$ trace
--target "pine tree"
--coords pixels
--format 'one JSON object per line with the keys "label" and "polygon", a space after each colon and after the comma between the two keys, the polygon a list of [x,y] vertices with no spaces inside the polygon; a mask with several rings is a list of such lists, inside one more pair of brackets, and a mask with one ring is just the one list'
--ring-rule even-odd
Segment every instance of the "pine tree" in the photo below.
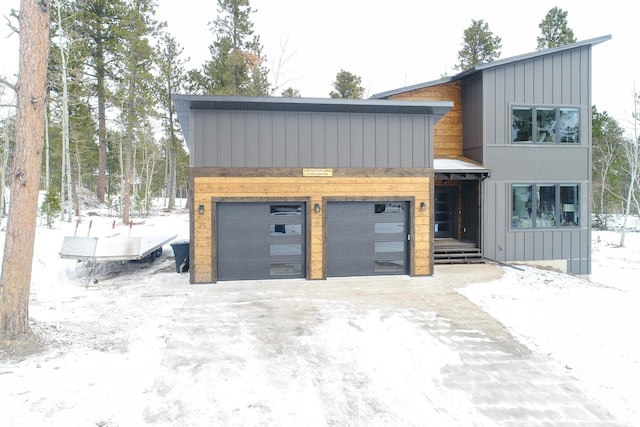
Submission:
{"label": "pine tree", "polygon": [[454,67],[454,69],[463,71],[486,62],[490,62],[498,58],[501,53],[501,38],[493,34],[489,29],[489,25],[482,20],[472,20],[472,24],[468,28],[464,30],[463,45],[462,49],[458,53],[458,59],[459,63]]}
{"label": "pine tree", "polygon": [[161,104],[165,114],[166,121],[167,139],[166,143],[168,159],[168,172],[166,182],[166,192],[168,196],[168,209],[173,209],[175,206],[176,184],[176,167],[178,147],[180,143],[177,138],[177,132],[175,120],[175,111],[171,96],[181,90],[186,75],[184,67],[186,60],[181,58],[184,49],[179,45],[175,39],[168,34],[164,34],[156,49],[157,53],[159,73],[159,95]]}
{"label": "pine tree", "polygon": [[115,72],[113,67],[116,52],[121,48],[121,32],[118,28],[123,20],[124,6],[122,0],[75,0],[74,9],[74,18],[76,32],[83,42],[82,46],[87,52],[87,59],[86,64],[89,77],[93,81],[92,92],[96,99],[97,106],[98,138],[98,160],[97,197],[101,202],[105,202],[105,196],[107,168],[107,131],[106,118],[107,104],[111,96],[109,92],[109,81],[113,82]]}
{"label": "pine tree", "polygon": [[336,76],[336,78],[333,84],[334,90],[329,93],[330,97],[333,98],[361,99],[364,94],[364,89],[361,85],[361,77],[342,69]]}
{"label": "pine tree", "polygon": [[541,36],[537,37],[537,48],[538,50],[560,46],[568,44],[575,43],[576,39],[572,30],[568,26],[567,18],[568,12],[554,6],[547,14],[539,26],[541,30]]}
{"label": "pine tree", "polygon": [[122,216],[124,224],[130,224],[131,204],[135,189],[133,185],[134,179],[134,146],[136,139],[136,130],[144,127],[145,122],[153,112],[154,103],[152,86],[153,78],[151,71],[154,59],[154,51],[150,45],[150,39],[156,36],[161,26],[153,18],[156,5],[155,1],[143,0],[128,0],[127,11],[122,22],[122,32],[121,36],[124,42],[120,65],[122,69],[118,95],[123,106],[122,117],[124,128],[123,166],[121,165],[123,172],[123,207]]}
{"label": "pine tree", "polygon": [[198,93],[214,95],[256,96],[269,96],[268,70],[264,64],[266,59],[262,53],[262,47],[259,36],[254,35],[252,22],[249,17],[253,11],[249,4],[249,0],[218,0],[218,18],[210,23],[211,29],[217,39],[209,47],[212,58],[204,64],[200,72],[193,70],[189,72],[189,83],[191,91]]}

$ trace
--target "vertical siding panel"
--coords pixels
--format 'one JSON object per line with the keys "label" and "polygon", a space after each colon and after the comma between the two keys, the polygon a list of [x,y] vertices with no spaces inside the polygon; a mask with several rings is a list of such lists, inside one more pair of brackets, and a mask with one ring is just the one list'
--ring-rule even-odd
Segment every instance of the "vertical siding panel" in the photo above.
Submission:
{"label": "vertical siding panel", "polygon": [[376,115],[366,115],[363,119],[363,166],[370,168],[376,166]]}
{"label": "vertical siding panel", "polygon": [[282,113],[273,113],[273,167],[286,167],[286,116]]}
{"label": "vertical siding panel", "polygon": [[494,107],[492,110],[493,115],[485,118],[486,122],[494,125],[485,126],[485,130],[486,140],[488,144],[494,144],[500,141],[505,144],[505,131],[507,131],[512,127],[507,125],[509,118],[507,111],[508,103],[506,97],[506,71],[504,67],[500,67],[494,71],[493,95],[493,99],[485,102],[485,106],[488,101],[494,101]]}
{"label": "vertical siding panel", "polygon": [[524,68],[524,79],[521,84],[524,86],[524,102],[529,103],[533,103],[535,95],[534,84],[534,74],[533,61],[529,60],[524,62],[523,66]]}
{"label": "vertical siding panel", "polygon": [[299,114],[293,113],[285,113],[285,167],[294,167],[299,166],[299,118],[300,118]]}
{"label": "vertical siding panel", "polygon": [[412,150],[410,163],[408,167],[427,167],[427,162],[425,162],[426,156],[425,152],[427,149],[427,141],[425,137],[425,117],[419,116],[412,116]]}
{"label": "vertical siding panel", "polygon": [[542,249],[543,253],[544,254],[540,254],[541,260],[543,256],[548,259],[553,259],[553,238],[554,232],[552,231],[547,231],[545,232],[544,233],[544,245]]}
{"label": "vertical siding panel", "polygon": [[533,65],[534,99],[533,103],[540,104],[544,103],[544,93],[545,95],[544,86],[545,86],[544,81],[545,74],[544,73],[544,58],[538,58],[534,60]]}
{"label": "vertical siding panel", "polygon": [[[505,224],[508,224],[507,219],[511,217],[506,214],[507,195],[508,187],[505,182],[500,182],[496,184],[495,201],[495,205],[493,221],[493,228],[495,229],[496,237],[496,242],[497,260],[502,261],[508,260],[510,248],[513,248],[513,243],[510,241]],[[499,250],[497,246],[504,246],[504,250]]]}
{"label": "vertical siding panel", "polygon": [[246,130],[246,112],[237,112],[232,114],[231,145],[231,167],[246,167],[246,147],[247,141]]}
{"label": "vertical siding panel", "polygon": [[401,133],[400,118],[397,116],[389,116],[388,142],[388,154],[389,158],[387,167],[400,167],[401,163],[401,156],[400,143]]}
{"label": "vertical siding panel", "polygon": [[562,57],[559,55],[552,55],[553,69],[553,88],[554,86],[553,94],[553,98],[551,102],[555,104],[562,104],[562,94],[561,89],[563,84],[562,63]]}
{"label": "vertical siding panel", "polygon": [[544,259],[544,238],[546,233],[544,231],[536,233],[533,240],[533,244],[532,259]]}
{"label": "vertical siding panel", "polygon": [[525,84],[519,84],[519,82],[524,82],[525,77],[524,68],[524,64],[519,62],[513,65],[514,67],[514,102],[519,103],[525,103]]}
{"label": "vertical siding panel", "polygon": [[424,122],[424,127],[423,132],[425,140],[424,167],[434,168],[434,160],[435,144],[436,146],[434,133],[432,130],[437,122],[435,117],[429,116]]}
{"label": "vertical siding panel", "polygon": [[389,167],[388,158],[389,146],[389,117],[385,115],[375,115],[376,125],[376,137],[375,148],[376,152],[375,156],[376,160],[376,167]]}
{"label": "vertical siding panel", "polygon": [[232,114],[228,112],[222,112],[218,113],[218,127],[217,125],[218,133],[218,165],[222,167],[231,167],[232,149],[231,150],[232,142]]}
{"label": "vertical siding panel", "polygon": [[312,151],[312,167],[321,167],[326,164],[325,151],[325,115],[312,115],[311,123],[312,133],[311,137]]}
{"label": "vertical siding panel", "polygon": [[310,167],[313,165],[312,158],[312,140],[311,119],[312,115],[307,113],[301,113],[299,116],[299,163],[298,167]]}
{"label": "vertical siding panel", "polygon": [[192,111],[194,118],[194,131],[193,135],[195,147],[199,147],[189,158],[198,157],[194,162],[194,166],[202,167],[211,164],[217,164],[217,126],[216,115],[207,112],[199,111]]}
{"label": "vertical siding panel", "polygon": [[258,167],[260,163],[259,155],[260,151],[259,149],[260,145],[259,136],[259,122],[260,114],[255,112],[248,112],[246,115],[246,121],[247,125],[246,130],[246,167]]}
{"label": "vertical siding panel", "polygon": [[545,56],[543,59],[544,68],[543,73],[543,79],[544,83],[543,92],[544,94],[542,102],[545,104],[549,104],[553,103],[554,84],[553,75],[553,61],[551,57]]}
{"label": "vertical siding panel", "polygon": [[202,121],[201,125],[202,133],[200,137],[203,142],[202,153],[205,163],[199,162],[201,166],[212,164],[218,166],[220,161],[218,156],[219,150],[219,133],[218,120],[219,114],[215,112],[202,112],[200,115]]}
{"label": "vertical siding panel", "polygon": [[497,229],[495,221],[495,213],[497,204],[496,195],[496,183],[488,180],[482,184],[484,186],[483,195],[483,237],[483,243],[482,248],[484,255],[491,259],[497,259],[497,243],[496,239]]}
{"label": "vertical siding panel", "polygon": [[351,167],[363,167],[364,163],[364,137],[363,133],[364,119],[363,115],[350,115],[351,122],[350,129],[351,129],[350,142],[350,163]]}
{"label": "vertical siding panel", "polygon": [[261,113],[259,120],[259,137],[260,141],[259,146],[259,167],[273,167],[273,113]]}
{"label": "vertical siding panel", "polygon": [[572,55],[568,52],[564,52],[561,57],[562,64],[561,67],[565,71],[562,76],[561,98],[560,103],[565,104],[570,104],[572,100],[572,88],[573,72],[571,72],[572,62]]}
{"label": "vertical siding panel", "polygon": [[413,152],[412,147],[412,140],[413,136],[412,127],[412,118],[409,116],[400,116],[400,167],[411,167],[412,157]]}
{"label": "vertical siding panel", "polygon": [[348,115],[342,115],[338,115],[337,144],[337,163],[338,167],[351,167],[351,149],[350,145],[351,131],[351,117]]}
{"label": "vertical siding panel", "polygon": [[575,50],[571,52],[571,66],[573,78],[571,80],[571,104],[580,104],[581,100],[583,81],[583,76],[581,72],[579,72],[581,69],[581,54],[582,50]]}
{"label": "vertical siding panel", "polygon": [[325,153],[326,167],[338,167],[338,119],[336,114],[326,114],[325,129]]}

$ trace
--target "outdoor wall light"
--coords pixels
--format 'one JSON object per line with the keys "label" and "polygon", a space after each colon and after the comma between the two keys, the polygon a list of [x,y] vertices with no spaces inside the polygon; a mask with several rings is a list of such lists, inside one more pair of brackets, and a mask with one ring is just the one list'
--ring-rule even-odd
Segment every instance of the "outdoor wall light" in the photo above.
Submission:
{"label": "outdoor wall light", "polygon": [[204,205],[199,205],[198,210],[199,214],[202,215],[204,214]]}
{"label": "outdoor wall light", "polygon": [[319,203],[317,203],[314,205],[314,209],[316,213],[320,213],[321,209],[321,207]]}
{"label": "outdoor wall light", "polygon": [[426,204],[425,202],[421,202],[420,204],[420,208],[422,211],[426,211]]}

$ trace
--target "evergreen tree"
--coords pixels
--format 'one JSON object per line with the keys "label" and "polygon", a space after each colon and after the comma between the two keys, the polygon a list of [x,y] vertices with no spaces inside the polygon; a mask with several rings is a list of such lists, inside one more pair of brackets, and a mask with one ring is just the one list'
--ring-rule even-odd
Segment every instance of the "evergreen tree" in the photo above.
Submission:
{"label": "evergreen tree", "polygon": [[297,97],[297,98],[301,97],[300,91],[291,87],[289,87],[281,92],[281,96],[284,97]]}
{"label": "evergreen tree", "polygon": [[493,34],[489,29],[488,23],[482,20],[472,20],[472,24],[468,28],[464,30],[463,45],[462,49],[458,53],[458,59],[459,63],[454,67],[454,69],[463,71],[486,62],[490,62],[498,58],[501,53],[501,38]]}
{"label": "evergreen tree", "polygon": [[97,108],[98,138],[98,159],[97,196],[101,203],[105,201],[106,176],[108,171],[107,166],[107,130],[106,117],[107,105],[111,95],[109,91],[109,82],[113,82],[115,73],[113,66],[116,53],[122,48],[121,37],[122,31],[118,29],[123,20],[124,6],[122,0],[73,0],[75,29],[82,43],[77,46],[86,50],[86,61],[87,73],[92,83],[90,87],[92,95],[96,97]]}
{"label": "evergreen tree", "polygon": [[189,85],[193,92],[214,95],[254,96],[269,96],[268,70],[264,64],[266,60],[263,54],[259,36],[254,35],[252,22],[249,17],[253,11],[249,4],[249,0],[218,0],[218,18],[209,24],[216,39],[209,47],[211,54],[211,60],[207,61],[200,72],[192,70],[189,74]]}
{"label": "evergreen tree", "polygon": [[150,39],[156,36],[161,26],[153,18],[156,5],[155,1],[143,0],[128,0],[126,13],[123,18],[121,26],[122,32],[121,36],[124,42],[120,60],[120,65],[122,72],[118,94],[120,101],[123,105],[122,118],[124,125],[123,158],[121,168],[123,172],[123,205],[122,216],[124,225],[130,223],[131,203],[134,189],[134,145],[136,141],[136,130],[142,129],[153,113],[155,99],[154,99],[152,67],[154,63],[154,51],[150,44]]}
{"label": "evergreen tree", "polygon": [[166,191],[168,198],[168,208],[172,210],[175,206],[176,184],[176,172],[177,152],[180,142],[177,138],[177,130],[175,120],[175,111],[172,100],[171,95],[180,91],[186,75],[184,67],[186,60],[181,58],[184,49],[178,44],[174,38],[165,33],[157,47],[157,53],[159,73],[159,95],[161,104],[164,111],[166,122],[167,139],[165,145],[168,159],[166,185]]}
{"label": "evergreen tree", "polygon": [[567,18],[568,12],[554,6],[547,14],[539,26],[541,30],[541,35],[537,39],[537,48],[538,50],[560,46],[568,44],[575,43],[576,39],[572,30],[568,26]]}
{"label": "evergreen tree", "polygon": [[342,69],[336,76],[336,78],[333,84],[334,90],[329,93],[330,97],[333,98],[361,99],[364,94],[364,89],[361,85],[361,77]]}

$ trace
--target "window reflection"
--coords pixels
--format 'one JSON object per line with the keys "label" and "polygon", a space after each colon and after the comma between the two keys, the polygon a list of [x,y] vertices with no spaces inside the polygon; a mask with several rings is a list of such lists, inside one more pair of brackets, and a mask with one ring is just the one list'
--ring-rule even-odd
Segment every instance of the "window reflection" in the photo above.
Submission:
{"label": "window reflection", "polygon": [[393,253],[404,252],[404,241],[396,242],[381,242],[377,241],[379,242],[375,242],[375,247],[374,249],[375,253]]}
{"label": "window reflection", "polygon": [[374,204],[374,214],[397,214],[404,213],[405,209],[405,205],[404,202],[399,202],[395,203],[392,202],[388,203],[378,203]]}
{"label": "window reflection", "polygon": [[532,193],[532,189],[531,185],[512,185],[512,227],[517,228],[527,228],[532,226],[532,202],[531,197]]}
{"label": "window reflection", "polygon": [[404,260],[376,260],[374,270],[376,273],[393,272],[405,272],[405,264]]}
{"label": "window reflection", "polygon": [[270,205],[270,215],[275,216],[298,216],[302,214],[302,205],[299,204],[295,205]]}
{"label": "window reflection", "polygon": [[555,108],[537,108],[536,112],[537,135],[536,142],[555,142],[556,122]]}
{"label": "window reflection", "polygon": [[404,222],[395,222],[393,223],[374,223],[374,234],[385,234],[404,233]]}
{"label": "window reflection", "polygon": [[302,263],[288,263],[282,262],[284,263],[270,263],[269,267],[270,269],[270,276],[298,276],[302,274]]}
{"label": "window reflection", "polygon": [[579,143],[579,110],[574,108],[560,108],[559,126],[560,142],[565,143]]}
{"label": "window reflection", "polygon": [[578,185],[560,185],[560,202],[562,210],[561,226],[579,226],[579,198]]}
{"label": "window reflection", "polygon": [[281,256],[302,255],[302,244],[271,244],[270,247],[270,256]]}
{"label": "window reflection", "polygon": [[302,224],[270,224],[270,236],[277,236],[294,235],[298,236],[302,234]]}
{"label": "window reflection", "polygon": [[554,227],[556,224],[556,202],[555,185],[538,185],[537,190],[536,223],[536,227]]}
{"label": "window reflection", "polygon": [[532,141],[532,108],[515,107],[512,111],[512,142],[525,142]]}

